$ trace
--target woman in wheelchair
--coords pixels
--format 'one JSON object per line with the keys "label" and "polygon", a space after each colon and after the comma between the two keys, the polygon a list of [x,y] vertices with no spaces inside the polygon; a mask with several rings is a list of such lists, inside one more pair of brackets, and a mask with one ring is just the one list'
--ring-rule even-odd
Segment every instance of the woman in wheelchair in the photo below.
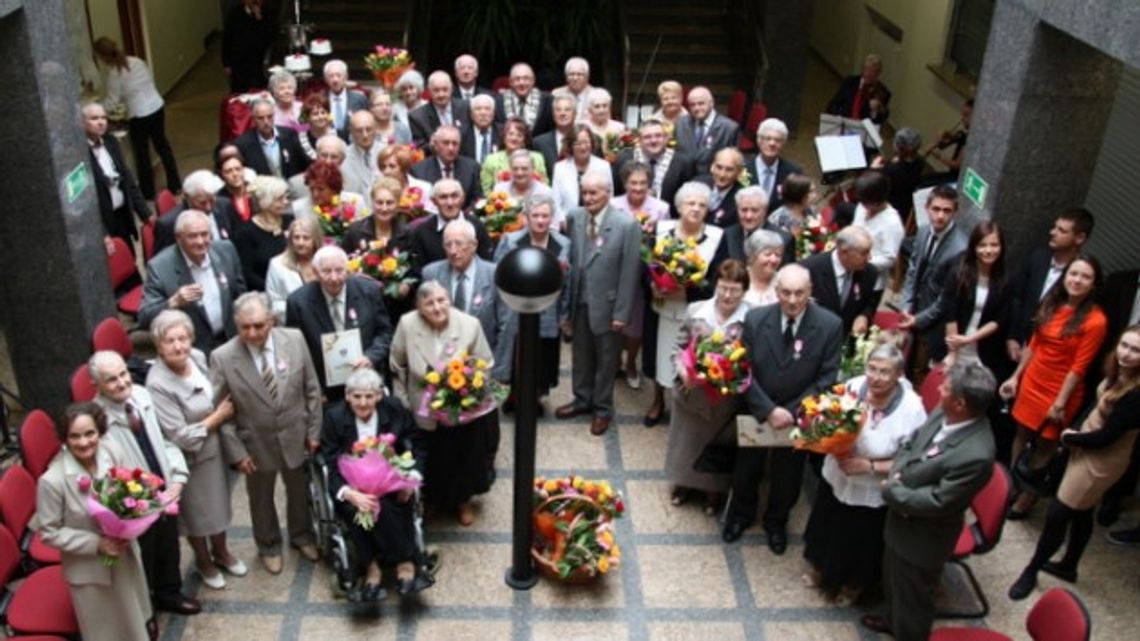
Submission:
{"label": "woman in wheelchair", "polygon": [[[327,466],[329,492],[334,501],[336,511],[356,552],[357,568],[366,567],[360,597],[364,600],[382,599],[385,593],[381,587],[381,566],[395,566],[397,591],[402,596],[417,591],[416,576],[417,538],[415,520],[415,499],[413,490],[404,490],[380,497],[363,493],[348,486],[339,471],[336,461],[341,454],[348,453],[357,440],[389,432],[396,436],[396,449],[400,454],[410,449],[415,459],[421,463],[425,460],[420,433],[411,414],[396,398],[385,395],[380,376],[372,369],[359,369],[347,379],[345,400],[326,409],[321,435],[320,453]],[[381,508],[372,530],[365,530],[352,519],[358,510],[374,510],[378,502]]]}

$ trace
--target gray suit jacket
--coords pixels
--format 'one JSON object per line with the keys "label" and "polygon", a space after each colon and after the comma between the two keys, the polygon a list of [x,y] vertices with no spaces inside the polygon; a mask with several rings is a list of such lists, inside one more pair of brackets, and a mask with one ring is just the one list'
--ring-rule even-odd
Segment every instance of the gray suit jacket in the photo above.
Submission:
{"label": "gray suit jacket", "polygon": [[237,336],[221,346],[211,355],[210,372],[215,398],[230,397],[235,407],[236,438],[225,439],[223,446],[235,462],[250,456],[259,470],[270,471],[281,468],[294,469],[304,464],[306,441],[319,441],[322,418],[321,390],[315,369],[300,331],[289,328],[273,328],[271,333],[276,361],[277,399],[271,396],[246,345]]}
{"label": "gray suit jacket", "polygon": [[580,306],[585,305],[591,332],[599,335],[610,332],[613,321],[629,322],[632,314],[634,289],[639,286],[641,231],[635,218],[608,205],[595,242],[587,241],[588,213],[584,208],[572,209],[567,216],[568,234],[571,242],[570,261],[571,273],[570,316],[577,314]]}
{"label": "gray suit jacket", "polygon": [[679,118],[674,135],[678,147],[686,151],[695,158],[697,174],[707,174],[716,153],[721,149],[732,146],[736,146],[739,138],[739,125],[731,119],[717,113],[714,117],[712,124],[708,127],[702,140],[698,143],[695,139],[696,124],[692,116],[687,114]]}
{"label": "gray suit jacket", "polygon": [[[467,309],[462,311],[478,319],[488,342],[495,356],[496,366],[493,376],[500,380],[508,380],[500,377],[500,368],[507,367],[506,362],[510,360],[510,350],[503,351],[506,346],[500,344],[500,337],[510,319],[510,310],[500,298],[494,282],[495,272],[495,264],[475,256],[474,260],[475,264],[475,274],[471,289],[471,296],[467,301]],[[446,259],[428,264],[422,271],[423,280],[437,280],[451,293],[454,287],[454,273]]]}
{"label": "gray suit jacket", "polygon": [[[156,414],[154,401],[147,390],[139,385],[133,385],[129,401],[133,404],[142,420],[145,431],[154,451],[160,467],[160,473],[168,485],[175,483],[185,483],[189,477],[189,470],[181,449],[164,435]],[[124,412],[117,408],[100,393],[94,400],[107,411],[107,431],[103,439],[114,444],[115,450],[121,454],[119,465],[135,468],[150,469],[135,437],[131,431]]]}
{"label": "gray suit jacket", "polygon": [[964,523],[964,513],[973,497],[988,481],[993,471],[995,447],[989,421],[984,416],[950,434],[937,446],[932,442],[942,426],[945,414],[940,407],[933,412],[925,424],[895,456],[889,482],[884,488],[882,494],[889,508],[884,532],[885,544],[909,562],[923,568],[937,569],[950,559]]}
{"label": "gray suit jacket", "polygon": [[[193,276],[179,247],[175,245],[158,252],[147,265],[147,276],[138,318],[141,327],[147,328],[157,315],[168,307],[168,301],[181,286],[194,284]],[[233,319],[232,301],[246,291],[239,258],[233,246],[227,241],[214,241],[209,249],[209,259],[218,280],[222,308],[221,314],[224,325],[224,334],[228,338],[237,334]],[[213,330],[209,324],[207,315],[203,307],[195,302],[179,308],[190,316],[195,328],[195,347],[208,355],[212,347]]]}
{"label": "gray suit jacket", "polygon": [[[915,235],[902,292],[900,309],[917,314],[931,307],[937,300],[942,292],[947,277],[954,277],[945,266],[956,261],[967,247],[968,235],[961,224],[955,224],[936,248],[923,272],[922,283],[916,283],[919,267],[932,233],[929,224],[919,228]],[[939,319],[928,318],[927,325]]]}
{"label": "gray suit jacket", "polygon": [[[147,374],[146,387],[154,398],[156,414],[164,434],[182,450],[190,467],[223,455],[223,443],[236,437],[233,422],[225,422],[215,433],[208,432],[201,420],[217,407],[212,388],[195,389],[189,381],[176,374],[158,358]],[[191,355],[192,361],[207,378],[209,373],[206,357],[201,351],[194,349]],[[228,459],[227,464],[237,463],[238,459]],[[227,496],[218,500],[228,500]]]}

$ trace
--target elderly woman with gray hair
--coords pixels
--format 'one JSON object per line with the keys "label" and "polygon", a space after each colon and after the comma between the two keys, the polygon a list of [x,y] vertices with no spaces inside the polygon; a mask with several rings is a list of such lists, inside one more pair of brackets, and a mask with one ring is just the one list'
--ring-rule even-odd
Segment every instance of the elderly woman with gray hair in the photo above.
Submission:
{"label": "elderly woman with gray hair", "polygon": [[243,576],[249,571],[244,563],[229,551],[225,534],[231,519],[231,486],[228,479],[225,441],[236,437],[231,420],[235,407],[229,398],[215,399],[205,355],[194,347],[194,327],[189,317],[179,309],[160,312],[151,324],[151,334],[158,356],[147,377],[146,388],[153,398],[156,415],[164,435],[182,450],[189,467],[190,477],[183,489],[178,520],[180,532],[186,537],[195,555],[195,568],[205,586],[216,590],[227,585],[220,569],[234,576]]}
{"label": "elderly woman with gray hair", "polygon": [[266,279],[270,261],[286,249],[286,230],[293,221],[288,198],[288,184],[279,178],[268,176],[256,176],[250,184],[250,190],[254,213],[249,221],[238,226],[233,237],[233,243],[241,260],[244,280],[249,291],[265,291]]}
{"label": "elderly woman with gray hair", "polygon": [[[508,162],[509,177],[494,184],[492,191],[503,191],[520,202],[524,202],[533,196],[547,196],[553,204],[553,191],[536,175],[534,155],[538,152],[533,152],[526,149],[517,149],[509,153]],[[554,229],[560,229],[564,217],[561,213],[555,210],[552,225]]]}
{"label": "elderly woman with gray hair", "polygon": [[745,239],[746,266],[749,276],[750,285],[744,295],[744,301],[752,307],[757,307],[775,303],[777,299],[774,281],[776,273],[780,268],[785,249],[784,240],[778,233],[764,229],[756,229]]}
{"label": "elderly woman with gray hair", "polygon": [[273,98],[274,104],[274,122],[276,126],[286,127],[302,133],[308,130],[308,126],[301,121],[303,106],[302,102],[296,99],[297,81],[293,74],[284,70],[271,74],[268,80],[268,88]]}
{"label": "elderly woman with gray hair", "polygon": [[408,114],[427,102],[422,97],[425,86],[425,80],[421,73],[413,69],[403,73],[397,81],[393,89],[394,94],[400,99],[393,105],[394,119],[409,126]]}
{"label": "elderly woman with gray hair", "polygon": [[706,266],[706,277],[700,285],[686,287],[682,286],[668,292],[660,290],[654,282],[649,284],[651,295],[645,319],[645,354],[643,359],[645,374],[656,381],[654,399],[643,420],[645,426],[650,427],[660,422],[665,412],[664,391],[673,387],[677,374],[673,357],[673,349],[678,339],[690,303],[713,297],[717,268],[727,257],[727,250],[723,240],[724,233],[720,227],[705,223],[712,189],[703,183],[691,181],[682,185],[675,194],[674,203],[679,213],[679,219],[657,221],[656,236],[658,240],[669,237],[685,242],[693,241]]}
{"label": "elderly woman with gray hair", "polygon": [[[438,280],[426,280],[416,291],[416,311],[407,313],[400,319],[392,339],[389,364],[393,377],[409,406],[418,407],[424,391],[423,381],[429,367],[436,368],[444,361],[464,354],[481,359],[493,366],[493,354],[478,319],[452,307],[447,289]],[[417,416],[417,423],[425,432],[425,450],[427,454],[424,494],[429,505],[441,510],[455,510],[460,524],[467,527],[474,523],[476,510],[471,501],[473,496],[488,492],[492,481],[486,466],[491,445],[490,430],[494,416],[485,415],[463,423],[441,426],[436,421]]]}
{"label": "elderly woman with gray hair", "polygon": [[863,591],[874,586],[880,581],[883,555],[883,532],[887,510],[881,491],[881,483],[891,469],[894,456],[915,431],[926,422],[926,413],[921,399],[903,376],[905,356],[892,344],[880,344],[869,354],[864,375],[847,381],[847,388],[868,406],[863,425],[850,455],[843,458],[827,455],[822,468],[822,477],[804,536],[805,544],[804,556],[813,568],[804,579],[843,606],[853,603]]}

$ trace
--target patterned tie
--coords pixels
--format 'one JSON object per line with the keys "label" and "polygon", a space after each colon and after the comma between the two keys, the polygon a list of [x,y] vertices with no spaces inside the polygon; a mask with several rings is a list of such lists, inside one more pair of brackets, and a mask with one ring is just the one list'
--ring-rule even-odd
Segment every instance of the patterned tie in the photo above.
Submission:
{"label": "patterned tie", "polygon": [[453,166],[450,164],[445,164],[443,167],[443,177],[447,179],[453,179]]}
{"label": "patterned tie", "polygon": [[278,392],[275,374],[271,365],[270,353],[267,349],[263,349],[261,353],[261,370],[260,372],[262,381],[273,400],[278,400]]}
{"label": "patterned tie", "polygon": [[330,312],[335,329],[338,333],[344,330],[344,316],[339,296],[330,300]]}
{"label": "patterned tie", "polygon": [[132,403],[129,402],[125,404],[125,412],[128,420],[128,424],[132,432],[139,432],[143,426],[142,420]]}
{"label": "patterned tie", "polygon": [[461,311],[465,312],[467,311],[466,302],[466,295],[465,288],[466,274],[461,272],[458,275],[456,279],[456,288],[453,302],[453,306]]}

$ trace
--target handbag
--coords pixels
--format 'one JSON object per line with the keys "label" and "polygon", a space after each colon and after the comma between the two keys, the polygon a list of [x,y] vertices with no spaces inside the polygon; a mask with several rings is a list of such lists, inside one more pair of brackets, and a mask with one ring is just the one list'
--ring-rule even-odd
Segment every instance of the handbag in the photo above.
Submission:
{"label": "handbag", "polygon": [[1059,446],[1051,458],[1045,465],[1036,468],[1032,467],[1033,454],[1036,448],[1036,443],[1030,443],[1023,451],[1013,466],[1012,474],[1017,486],[1021,489],[1041,497],[1051,497],[1055,496],[1065,472],[1069,456],[1069,449],[1063,446]]}

